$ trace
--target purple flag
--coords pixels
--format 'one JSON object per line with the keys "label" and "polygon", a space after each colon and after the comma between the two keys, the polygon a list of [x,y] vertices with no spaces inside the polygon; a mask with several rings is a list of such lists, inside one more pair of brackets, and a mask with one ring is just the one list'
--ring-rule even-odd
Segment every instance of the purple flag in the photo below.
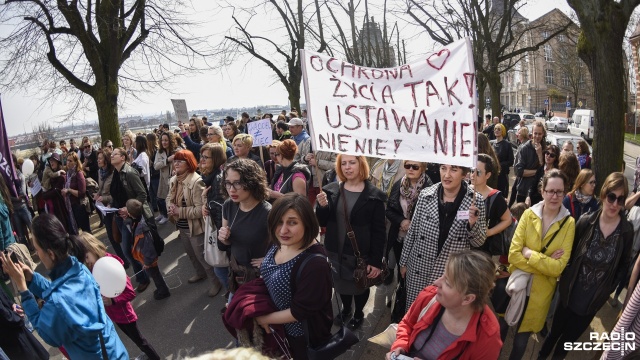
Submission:
{"label": "purple flag", "polygon": [[[1,100],[0,102],[0,170],[12,196],[17,197],[17,192],[15,186],[15,181],[18,180],[17,175],[14,170],[13,159],[10,150],[2,109]],[[10,199],[4,199],[6,202],[10,201]]]}

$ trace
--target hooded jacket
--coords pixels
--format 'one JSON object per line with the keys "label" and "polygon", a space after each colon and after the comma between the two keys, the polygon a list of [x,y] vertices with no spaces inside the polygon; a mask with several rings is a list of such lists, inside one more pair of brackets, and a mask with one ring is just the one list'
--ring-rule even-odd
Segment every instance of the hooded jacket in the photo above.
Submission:
{"label": "hooded jacket", "polygon": [[[71,359],[92,359],[99,360],[103,359],[100,341],[100,333],[102,335],[109,360],[129,358],[126,348],[119,338],[114,326],[105,311],[98,286],[88,269],[73,256],[69,257],[57,265],[50,273],[52,281],[48,280],[38,273],[34,273],[32,280],[28,285],[29,290],[21,293],[22,302],[25,313],[40,336],[47,344],[56,347],[64,347]],[[39,308],[34,295],[45,300],[43,307]]]}
{"label": "hooded jacket", "polygon": [[[557,283],[557,279],[561,274],[571,257],[575,231],[575,222],[567,209],[561,206],[558,214],[543,237],[542,213],[544,202],[540,202],[524,212],[515,231],[509,253],[508,260],[510,264],[509,272],[513,273],[516,268],[533,274],[529,300],[525,308],[522,321],[517,332],[538,332],[543,328]],[[563,249],[565,253],[558,259],[554,259],[549,256],[558,249]],[[528,260],[523,256],[522,251],[525,246],[532,250],[532,254]],[[545,253],[540,252],[549,242],[556,232],[559,232],[548,247]],[[561,229],[560,224],[567,215],[569,217]]]}

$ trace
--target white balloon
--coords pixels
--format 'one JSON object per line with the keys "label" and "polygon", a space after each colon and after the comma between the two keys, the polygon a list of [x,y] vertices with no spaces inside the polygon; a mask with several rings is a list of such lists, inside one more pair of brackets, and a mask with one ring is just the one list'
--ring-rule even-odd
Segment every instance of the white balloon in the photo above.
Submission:
{"label": "white balloon", "polygon": [[93,267],[93,275],[100,288],[100,293],[105,297],[110,298],[114,298],[122,293],[126,286],[126,278],[127,278],[125,270],[122,264],[114,258],[105,256],[97,260]]}
{"label": "white balloon", "polygon": [[22,166],[22,173],[26,176],[33,174],[34,170],[34,163],[29,159],[25,159]]}

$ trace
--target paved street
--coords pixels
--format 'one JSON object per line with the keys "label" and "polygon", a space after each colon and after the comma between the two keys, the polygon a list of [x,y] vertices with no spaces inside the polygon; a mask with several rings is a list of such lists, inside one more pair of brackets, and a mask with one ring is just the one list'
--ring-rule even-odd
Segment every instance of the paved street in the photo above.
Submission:
{"label": "paved street", "polygon": [[[138,323],[141,331],[164,359],[173,360],[233,345],[233,339],[223,327],[219,312],[225,303],[221,293],[214,298],[207,297],[208,284],[204,281],[196,284],[188,284],[187,280],[194,272],[181,244],[176,239],[175,227],[170,223],[160,226],[161,235],[166,239],[165,251],[160,260],[160,265],[172,293],[170,298],[159,301],[153,299],[153,284],[143,293],[138,296],[132,303],[139,317]],[[372,290],[371,298],[365,309],[365,322],[358,334],[362,341],[341,358],[348,359],[382,359],[387,350],[366,340],[370,337],[384,330],[389,322],[389,312],[385,304],[393,292],[394,286],[381,286]],[[593,331],[601,332],[613,328],[618,311],[606,304],[592,323]],[[640,147],[625,142],[626,175],[631,183],[635,169],[635,158],[640,156]],[[119,332],[132,359],[142,352],[125,336]],[[535,356],[540,346],[540,336],[534,336],[537,341],[530,341],[526,357]],[[590,358],[596,353],[584,352],[571,354],[568,359]],[[63,359],[58,349],[47,347],[53,359]],[[95,231],[96,236],[107,243],[104,227]],[[512,332],[504,347],[507,353],[511,350]],[[94,215],[92,226],[95,230],[97,219]],[[44,272],[44,267],[39,266],[38,271]],[[128,275],[133,275],[132,269],[128,269]]]}

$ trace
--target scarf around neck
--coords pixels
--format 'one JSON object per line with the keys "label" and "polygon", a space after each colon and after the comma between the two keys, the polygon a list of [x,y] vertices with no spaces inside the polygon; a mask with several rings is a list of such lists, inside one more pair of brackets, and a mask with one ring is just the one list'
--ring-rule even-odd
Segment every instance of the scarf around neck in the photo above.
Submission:
{"label": "scarf around neck", "polygon": [[589,202],[590,202],[593,197],[594,196],[590,196],[584,195],[578,190],[575,191],[575,196],[579,203],[580,202],[581,204],[585,204]]}
{"label": "scarf around neck", "polygon": [[174,204],[179,207],[183,206],[182,205],[182,201],[184,197],[183,190],[183,184],[186,179],[191,173],[188,171],[181,175],[176,175],[176,186],[174,187],[174,191],[176,191],[172,194],[172,198],[173,204]]}
{"label": "scarf around neck", "polygon": [[403,198],[407,201],[407,209],[405,215],[405,219],[411,219],[413,214],[414,209],[417,202],[418,196],[426,180],[426,174],[422,173],[416,184],[416,186],[412,186],[410,179],[408,179],[406,175],[402,177],[400,188],[400,193]]}

